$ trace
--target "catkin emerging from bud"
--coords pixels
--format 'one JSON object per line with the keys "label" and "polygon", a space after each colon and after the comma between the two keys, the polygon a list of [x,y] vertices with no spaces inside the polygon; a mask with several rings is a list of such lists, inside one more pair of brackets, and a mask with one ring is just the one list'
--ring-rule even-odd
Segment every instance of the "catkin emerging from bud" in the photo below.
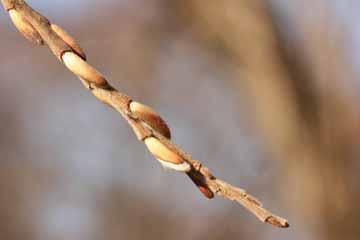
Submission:
{"label": "catkin emerging from bud", "polygon": [[165,168],[169,168],[177,171],[186,172],[190,171],[191,167],[189,163],[188,163],[178,154],[171,150],[157,139],[158,138],[152,137],[150,137],[145,139],[145,143],[149,150]]}

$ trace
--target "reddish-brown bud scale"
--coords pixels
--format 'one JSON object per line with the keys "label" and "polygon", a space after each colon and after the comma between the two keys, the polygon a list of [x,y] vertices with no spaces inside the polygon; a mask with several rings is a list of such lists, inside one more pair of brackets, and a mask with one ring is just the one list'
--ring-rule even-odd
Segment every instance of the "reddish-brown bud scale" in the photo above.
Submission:
{"label": "reddish-brown bud scale", "polygon": [[171,135],[170,130],[165,121],[151,108],[150,107],[140,103],[133,101],[132,101],[129,106],[130,110],[133,114],[136,117],[142,120],[152,127],[155,130],[160,133],[165,137],[169,139],[171,138]]}
{"label": "reddish-brown bud scale", "polygon": [[194,173],[190,172],[187,173],[187,174],[200,191],[201,193],[202,191],[203,195],[209,199],[210,199],[214,198],[214,194],[205,183],[204,183],[195,176],[194,177]]}

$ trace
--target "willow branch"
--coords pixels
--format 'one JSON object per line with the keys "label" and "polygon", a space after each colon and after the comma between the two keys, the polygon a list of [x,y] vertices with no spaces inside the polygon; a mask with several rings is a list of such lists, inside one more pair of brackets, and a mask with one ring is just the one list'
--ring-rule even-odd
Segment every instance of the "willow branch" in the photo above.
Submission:
{"label": "willow branch", "polygon": [[[86,88],[98,99],[119,112],[132,128],[138,139],[144,142],[155,157],[160,158],[164,155],[170,158],[177,158],[189,164],[190,168],[186,170],[187,173],[202,192],[209,198],[218,195],[224,198],[235,201],[242,205],[262,221],[280,227],[289,227],[287,220],[275,215],[269,211],[263,208],[261,203],[255,198],[242,189],[238,188],[215,177],[210,170],[197,161],[170,141],[170,133],[165,122],[154,112],[146,106],[135,102],[128,96],[113,88],[105,78],[94,68],[86,62],[86,56],[74,39],[69,35],[60,27],[50,22],[49,20],[33,9],[23,0],[1,0],[4,6],[18,30],[29,40],[38,44],[46,44],[57,58],[71,71],[78,76]],[[154,143],[147,143],[148,138],[156,141]],[[140,106],[140,108],[136,108],[132,106]]]}

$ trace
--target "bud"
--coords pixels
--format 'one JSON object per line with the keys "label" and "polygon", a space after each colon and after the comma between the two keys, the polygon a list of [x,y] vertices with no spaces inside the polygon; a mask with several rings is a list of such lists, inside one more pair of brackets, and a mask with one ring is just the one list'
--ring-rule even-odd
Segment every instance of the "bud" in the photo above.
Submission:
{"label": "bud", "polygon": [[73,38],[63,29],[59,26],[55,24],[51,24],[51,27],[54,32],[75,52],[81,57],[85,60],[86,60],[86,56],[82,49],[81,48]]}
{"label": "bud", "polygon": [[30,23],[26,18],[21,15],[17,10],[13,9],[11,9],[10,11],[9,9],[9,14],[12,21],[21,34],[27,39],[32,42],[36,44],[42,45],[43,44],[43,40],[39,33],[37,31]]}
{"label": "bud", "polygon": [[205,183],[197,178],[192,172],[188,172],[187,174],[193,182],[203,194],[203,195],[209,199],[210,199],[214,198],[214,194]]}
{"label": "bud", "polygon": [[94,83],[98,85],[104,85],[107,83],[105,79],[96,69],[91,66],[80,57],[76,54],[72,52],[66,52],[62,55],[62,59],[66,67],[75,74],[81,78],[87,81]]}
{"label": "bud", "polygon": [[188,172],[191,168],[190,164],[186,162],[183,158],[176,153],[171,150],[157,139],[154,137],[149,137],[145,139],[145,143],[149,150],[165,168],[167,168],[178,171],[184,172]]}
{"label": "bud", "polygon": [[167,125],[165,121],[151,108],[150,107],[140,103],[133,101],[132,100],[129,107],[134,116],[142,120],[148,124],[155,130],[162,134],[162,135],[170,140],[171,136],[170,130]]}

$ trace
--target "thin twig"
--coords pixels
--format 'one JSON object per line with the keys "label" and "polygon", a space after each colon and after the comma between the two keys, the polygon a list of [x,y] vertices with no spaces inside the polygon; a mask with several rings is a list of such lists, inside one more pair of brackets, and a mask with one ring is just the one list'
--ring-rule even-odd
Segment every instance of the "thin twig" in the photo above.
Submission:
{"label": "thin twig", "polygon": [[[40,44],[46,44],[52,51],[57,58],[61,61],[74,73],[78,76],[86,88],[90,90],[94,96],[119,112],[133,129],[138,139],[144,142],[156,158],[171,161],[173,165],[179,163],[175,161],[184,161],[181,165],[188,164],[189,168],[184,170],[191,178],[197,186],[208,198],[212,198],[216,194],[224,198],[238,202],[251,212],[262,221],[280,227],[289,227],[287,220],[275,215],[263,208],[259,201],[244,190],[233,186],[217,178],[205,167],[170,141],[170,133],[165,122],[157,114],[147,107],[138,103],[140,106],[139,115],[130,105],[135,102],[128,96],[113,88],[103,76],[91,66],[86,63],[86,56],[74,39],[58,26],[53,24],[46,18],[34,10],[23,0],[2,0],[3,5],[10,15],[14,23],[19,30],[25,37],[33,42]],[[150,142],[149,139],[154,140]]]}

